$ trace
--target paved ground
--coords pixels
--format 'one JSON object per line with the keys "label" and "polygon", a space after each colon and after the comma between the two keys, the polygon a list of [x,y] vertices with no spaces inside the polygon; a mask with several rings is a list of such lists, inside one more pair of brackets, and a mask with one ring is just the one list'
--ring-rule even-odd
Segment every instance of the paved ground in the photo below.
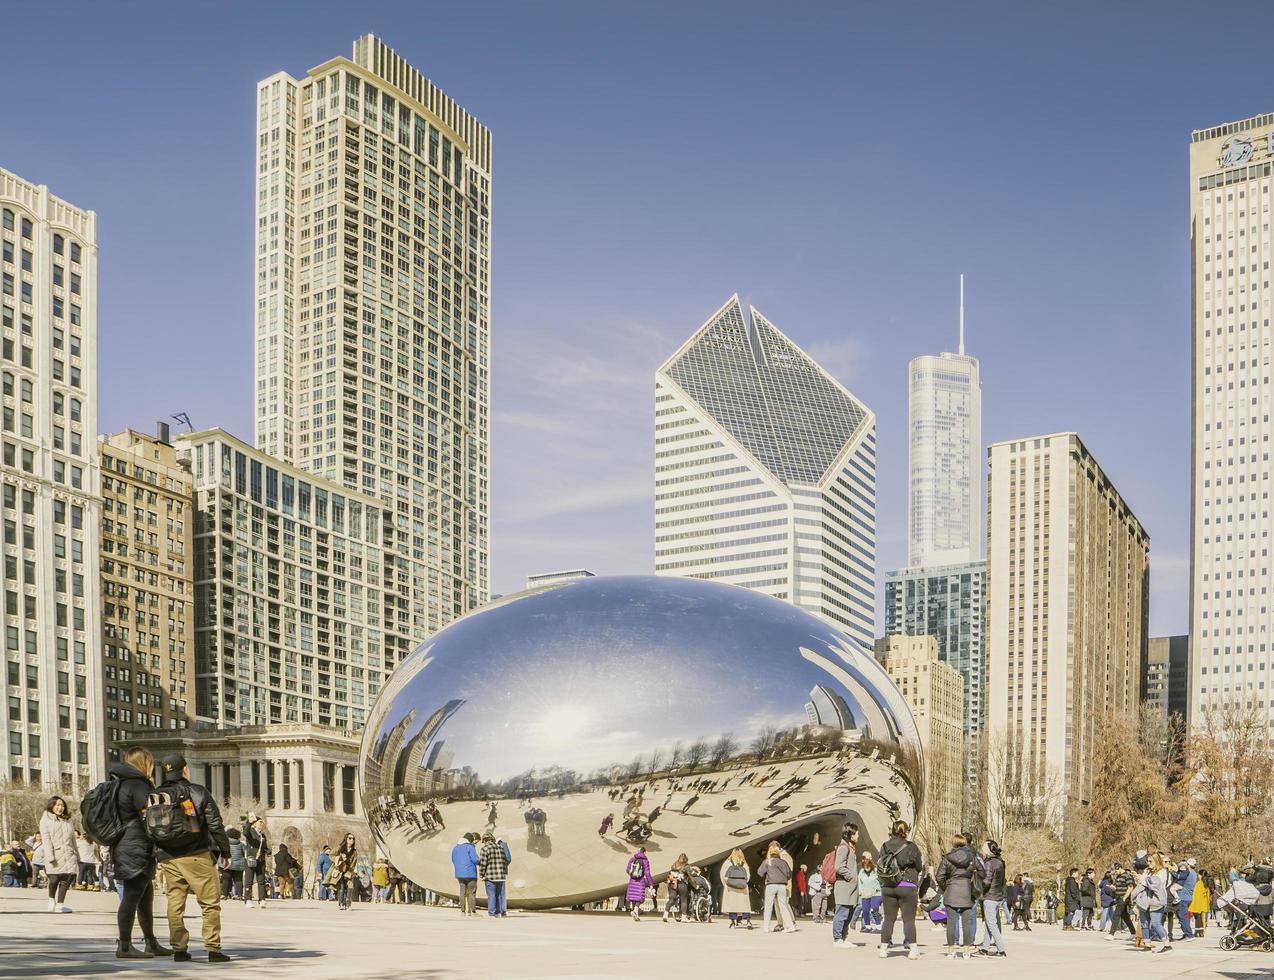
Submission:
{"label": "paved ground", "polygon": [[[187,965],[159,959],[136,964],[113,959],[115,898],[109,895],[72,893],[73,915],[46,914],[44,897],[34,890],[0,889],[0,977],[171,976],[220,970],[235,977],[306,978],[514,978],[727,978],[733,980],[785,977],[881,975],[887,964],[877,959],[873,936],[871,948],[834,949],[826,926],[808,926],[793,935],[728,930],[725,919],[708,924],[664,924],[653,918],[637,924],[617,913],[510,913],[508,919],[461,918],[455,910],[365,905],[341,913],[332,905],[306,901],[275,903],[264,910],[248,910],[235,903],[223,916],[226,949],[237,961],[219,968],[203,963],[196,918],[188,915],[196,961]],[[1251,952],[1221,953],[1214,938],[1182,944],[1163,956],[1133,952],[1122,943],[1107,943],[1095,934],[1061,934],[1056,928],[1008,934],[1009,956],[1003,959],[949,962],[938,954],[939,933],[921,925],[922,958],[912,963],[894,954],[884,975],[895,978],[965,975],[971,972],[1014,980],[1119,978],[1218,977],[1236,980],[1274,975],[1274,954]]]}

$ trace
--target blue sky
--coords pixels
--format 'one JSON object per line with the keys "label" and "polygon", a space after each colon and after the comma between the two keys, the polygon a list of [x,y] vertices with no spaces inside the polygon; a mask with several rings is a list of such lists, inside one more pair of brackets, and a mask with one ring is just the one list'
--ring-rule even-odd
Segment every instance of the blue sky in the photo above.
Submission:
{"label": "blue sky", "polygon": [[985,442],[1070,429],[1079,432],[1151,533],[1153,632],[1187,628],[1189,483],[1188,139],[1191,129],[1274,109],[1268,74],[1274,3],[1230,2],[1222,31],[1199,4],[1169,3],[603,3],[329,4],[8,4],[4,32],[42,42],[4,45],[6,96],[0,119],[0,164],[99,214],[101,427],[146,427],[178,410],[251,439],[251,273],[254,83],[277,69],[300,74],[374,31],[492,128],[494,134],[493,333],[493,588],[511,592],[529,572],[583,564],[603,573],[651,569],[652,372],[665,356],[736,290],[818,359],[878,414],[880,569],[905,560],[906,360],[955,343],[957,274],[967,274],[968,350],[983,360]]}

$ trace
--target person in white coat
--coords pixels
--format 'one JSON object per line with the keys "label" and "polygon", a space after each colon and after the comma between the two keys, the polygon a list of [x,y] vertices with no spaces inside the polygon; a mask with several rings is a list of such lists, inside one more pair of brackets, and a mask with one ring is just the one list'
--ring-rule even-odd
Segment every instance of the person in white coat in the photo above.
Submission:
{"label": "person in white coat", "polygon": [[67,913],[72,911],[65,903],[66,893],[76,879],[79,862],[75,831],[66,802],[59,796],[52,796],[40,821],[40,833],[44,847],[45,871],[48,881],[49,898],[48,911]]}

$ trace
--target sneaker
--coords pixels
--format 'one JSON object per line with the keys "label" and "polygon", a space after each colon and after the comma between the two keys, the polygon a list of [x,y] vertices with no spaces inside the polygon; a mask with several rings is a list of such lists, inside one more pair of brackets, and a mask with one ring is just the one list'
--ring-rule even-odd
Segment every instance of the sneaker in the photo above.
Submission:
{"label": "sneaker", "polygon": [[174,961],[179,962],[188,962],[192,960],[192,957],[188,950],[180,949],[182,950],[174,950],[173,957]]}
{"label": "sneaker", "polygon": [[208,954],[208,963],[220,963],[229,962],[231,958],[219,950],[211,950]]}
{"label": "sneaker", "polygon": [[878,958],[887,958],[889,954],[889,947],[881,944],[878,948]]}
{"label": "sneaker", "polygon": [[1103,938],[1107,941],[1114,941],[1116,937],[1112,934],[1107,933]]}
{"label": "sneaker", "polygon": [[916,947],[910,947],[907,953],[907,958],[913,960],[919,959],[921,955],[919,949]]}
{"label": "sneaker", "polygon": [[974,956],[974,952],[968,948],[963,951],[963,960],[972,960]]}
{"label": "sneaker", "polygon": [[62,904],[57,907],[57,912],[62,913],[72,913],[73,911],[68,905]]}
{"label": "sneaker", "polygon": [[49,898],[47,906],[47,911],[52,913],[57,911],[57,904],[55,899]]}

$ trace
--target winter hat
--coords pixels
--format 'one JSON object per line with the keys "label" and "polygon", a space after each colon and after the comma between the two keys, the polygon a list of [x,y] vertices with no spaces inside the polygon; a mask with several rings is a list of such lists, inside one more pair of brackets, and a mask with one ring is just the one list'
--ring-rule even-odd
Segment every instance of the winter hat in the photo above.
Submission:
{"label": "winter hat", "polygon": [[161,768],[165,774],[172,773],[176,773],[180,774],[186,767],[186,761],[181,753],[172,753],[163,757],[160,761]]}

